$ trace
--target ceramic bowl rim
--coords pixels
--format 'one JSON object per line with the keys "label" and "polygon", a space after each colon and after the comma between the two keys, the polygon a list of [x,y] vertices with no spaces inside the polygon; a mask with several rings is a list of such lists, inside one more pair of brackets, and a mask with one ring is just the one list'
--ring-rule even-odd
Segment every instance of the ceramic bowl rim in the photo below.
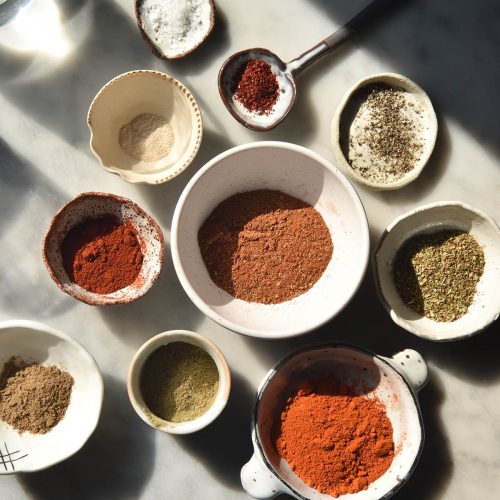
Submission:
{"label": "ceramic bowl rim", "polygon": [[425,441],[425,431],[423,418],[415,389],[411,385],[402,374],[381,355],[377,354],[369,349],[350,343],[342,341],[332,341],[326,342],[320,341],[316,341],[292,350],[275,363],[264,376],[257,389],[251,415],[251,437],[256,451],[258,451],[264,465],[284,486],[301,500],[309,500],[309,498],[302,495],[284,481],[268,461],[257,433],[258,415],[259,408],[263,393],[269,384],[271,380],[283,366],[295,357],[305,352],[321,349],[346,348],[372,356],[390,368],[407,387],[413,400],[419,421],[420,439],[419,449],[411,466],[403,479],[396,484],[397,485],[376,500],[381,500],[390,498],[408,481],[416,468],[421,457]]}
{"label": "ceramic bowl rim", "polygon": [[0,336],[6,330],[12,328],[24,328],[44,334],[54,336],[62,339],[67,342],[86,355],[95,372],[98,376],[99,385],[95,389],[98,393],[99,399],[95,422],[87,435],[75,450],[59,459],[48,464],[42,467],[30,470],[22,470],[16,471],[0,472],[0,475],[7,475],[19,473],[32,473],[44,470],[64,461],[74,455],[83,448],[93,434],[100,420],[102,410],[104,395],[104,384],[102,374],[95,359],[85,347],[78,341],[69,335],[59,330],[53,328],[37,321],[28,320],[10,319],[11,320],[0,321]]}
{"label": "ceramic bowl rim", "polygon": [[[224,409],[228,401],[231,388],[231,373],[225,356],[215,343],[206,337],[196,332],[185,330],[168,330],[154,336],[141,345],[134,355],[129,365],[127,380],[127,391],[130,402],[135,411],[144,422],[154,429],[165,433],[181,435],[194,433],[208,426],[218,418]],[[168,422],[168,426],[159,427],[154,425],[142,409],[138,401],[137,394],[134,388],[134,382],[141,375],[137,370],[137,365],[143,358],[147,359],[155,350],[164,345],[169,345],[163,341],[173,337],[179,338],[178,342],[183,342],[183,339],[192,339],[200,343],[203,347],[198,346],[210,355],[213,360],[215,356],[222,366],[222,370],[218,369],[220,385],[224,382],[224,387],[223,391],[219,390],[212,404],[212,408],[218,401],[222,402],[217,412],[212,414],[210,419],[206,418],[207,412],[193,420],[185,422],[176,423]],[[154,347],[149,354],[143,354],[152,346]]]}
{"label": "ceramic bowl rim", "polygon": [[410,333],[427,340],[434,342],[451,342],[466,339],[476,335],[480,333],[490,326],[498,317],[500,313],[492,316],[478,328],[471,332],[463,334],[450,335],[444,338],[435,339],[432,335],[421,332],[419,327],[400,320],[400,317],[383,294],[380,282],[379,269],[377,258],[378,253],[382,247],[389,233],[403,221],[421,212],[426,212],[445,207],[455,207],[469,211],[475,214],[489,224],[499,232],[499,228],[494,219],[484,212],[460,201],[438,201],[419,206],[397,217],[389,224],[380,237],[372,252],[371,261],[376,293],[381,303],[392,319],[396,324]]}
{"label": "ceramic bowl rim", "polygon": [[[134,184],[149,184],[154,185],[164,183],[176,177],[189,167],[195,158],[200,148],[203,135],[203,121],[201,111],[199,106],[191,91],[181,82],[177,79],[166,73],[154,70],[142,69],[129,71],[118,75],[109,81],[100,89],[91,102],[87,115],[87,124],[90,131],[90,148],[92,152],[98,160],[102,168],[109,172],[119,175],[124,181]],[[115,165],[109,165],[105,163],[99,153],[94,147],[94,138],[95,134],[92,125],[92,117],[95,108],[102,96],[118,82],[126,78],[145,75],[154,76],[167,81],[180,89],[187,99],[194,112],[196,119],[196,123],[192,121],[192,128],[196,136],[193,148],[189,156],[182,165],[173,172],[166,176],[153,181],[143,177],[143,173],[139,177],[141,178],[130,177],[127,171]]]}
{"label": "ceramic bowl rim", "polygon": [[[417,179],[429,161],[433,153],[437,137],[438,129],[438,123],[436,114],[431,100],[426,92],[417,83],[405,76],[394,72],[382,72],[363,77],[359,80],[347,90],[335,112],[331,125],[331,140],[332,148],[341,170],[354,181],[371,189],[376,191],[400,189]],[[342,116],[347,104],[354,93],[365,85],[379,81],[383,83],[386,79],[393,79],[399,81],[402,87],[406,90],[411,90],[412,93],[417,94],[425,101],[431,114],[431,120],[432,134],[427,141],[428,148],[412,170],[398,180],[388,183],[378,182],[367,179],[359,174],[351,167],[347,161],[340,145],[340,124]]]}
{"label": "ceramic bowl rim", "polygon": [[[50,276],[60,290],[78,300],[89,305],[112,305],[130,303],[142,297],[148,292],[158,279],[163,267],[165,249],[163,232],[155,220],[138,205],[130,199],[110,193],[98,192],[84,192],[79,194],[73,199],[63,205],[54,215],[50,221],[42,242],[42,259],[47,270]],[[102,302],[97,298],[90,298],[86,299],[85,296],[79,296],[70,288],[65,288],[50,264],[50,260],[48,256],[48,244],[53,235],[56,223],[63,213],[65,211],[74,205],[78,205],[82,199],[109,199],[122,205],[125,204],[130,205],[139,215],[145,219],[153,230],[160,244],[160,252],[158,265],[158,269],[155,273],[149,286],[138,289],[138,293],[131,297],[127,297],[117,298],[110,301]],[[92,294],[97,296],[100,294]]]}
{"label": "ceramic bowl rim", "polygon": [[[228,329],[237,333],[256,338],[281,339],[303,335],[324,325],[343,310],[357,293],[365,275],[369,263],[370,245],[368,221],[364,207],[358,193],[352,184],[342,172],[329,161],[317,153],[305,147],[291,143],[279,141],[258,141],[244,144],[231,148],[219,154],[206,163],[191,179],[184,189],[176,205],[172,221],[170,246],[175,271],[182,286],[186,293],[199,310],[215,322]],[[334,174],[343,186],[353,203],[358,217],[364,222],[360,228],[364,245],[361,269],[358,281],[351,294],[332,314],[319,321],[313,322],[305,328],[290,328],[286,330],[281,330],[279,336],[273,333],[262,332],[253,328],[241,326],[218,315],[202,300],[191,285],[184,270],[179,253],[178,242],[179,220],[186,201],[193,188],[208,171],[225,159],[245,151],[259,148],[277,148],[292,151],[313,160],[326,170]]]}

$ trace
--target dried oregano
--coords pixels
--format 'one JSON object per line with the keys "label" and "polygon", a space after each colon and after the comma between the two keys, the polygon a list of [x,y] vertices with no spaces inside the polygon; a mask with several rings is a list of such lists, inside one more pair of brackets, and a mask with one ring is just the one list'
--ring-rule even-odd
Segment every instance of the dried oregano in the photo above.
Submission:
{"label": "dried oregano", "polygon": [[473,236],[465,232],[448,230],[424,235],[419,235],[408,240],[398,252],[392,266],[393,278],[397,289],[404,303],[413,310],[433,320],[443,322],[455,321],[465,314],[473,301],[478,283],[484,270],[484,252]]}

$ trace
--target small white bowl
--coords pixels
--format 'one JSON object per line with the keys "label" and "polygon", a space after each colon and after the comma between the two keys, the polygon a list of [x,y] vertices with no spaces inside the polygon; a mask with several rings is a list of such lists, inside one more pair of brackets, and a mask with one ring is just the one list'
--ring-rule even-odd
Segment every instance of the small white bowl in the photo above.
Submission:
{"label": "small white bowl", "polygon": [[95,430],[100,416],[103,397],[103,381],[98,367],[92,356],[76,341],[68,335],[36,322],[21,320],[13,320],[0,323],[0,371],[5,362],[13,356],[46,364],[54,365],[68,372],[74,378],[74,385],[72,389],[70,403],[63,418],[52,430],[45,434],[19,433],[8,424],[0,420],[0,474],[8,474],[22,472],[32,472],[45,469],[68,458],[80,450]]}
{"label": "small white bowl", "polygon": [[[138,70],[125,73],[114,78],[101,89],[92,102],[88,114],[88,125],[91,131],[90,148],[99,160],[104,169],[119,175],[125,180],[132,183],[142,183],[157,184],[165,182],[175,177],[188,167],[195,157],[200,147],[202,136],[202,119],[199,107],[190,91],[179,81],[165,73],[147,70]],[[119,143],[119,133],[121,128],[137,116],[146,113],[157,114],[171,125],[174,136],[173,148],[167,156],[154,162],[147,162],[134,159],[123,151]]]}
{"label": "small white bowl", "polygon": [[[431,156],[436,141],[438,126],[436,115],[429,97],[422,88],[405,76],[393,73],[380,73],[362,79],[350,88],[344,96],[333,118],[331,131],[332,141],[332,147],[340,169],[353,180],[374,190],[395,190],[407,185],[418,177]],[[422,121],[424,128],[421,138],[424,144],[422,154],[413,169],[396,181],[384,183],[370,180],[362,176],[352,168],[346,158],[342,148],[342,134],[350,129],[350,124],[344,124],[344,120],[349,120],[349,106],[353,94],[363,87],[375,83],[384,83],[392,87],[399,87],[416,97],[423,111]]]}
{"label": "small white bowl", "polygon": [[[392,222],[383,233],[374,251],[372,259],[377,292],[382,303],[395,323],[413,334],[434,341],[446,341],[462,339],[480,332],[497,319],[500,312],[500,295],[497,290],[500,280],[500,231],[496,223],[488,216],[480,211],[460,202],[439,202],[422,206],[399,217]],[[434,232],[447,229],[458,230],[469,232],[483,248],[485,263],[484,272],[478,284],[474,300],[466,314],[454,322],[438,322],[421,315],[407,307],[399,296],[392,277],[392,263],[400,247],[409,239],[417,234]]]}
{"label": "small white bowl", "polygon": [[[231,383],[230,371],[225,357],[215,344],[203,336],[193,332],[182,330],[173,330],[156,335],[139,348],[130,364],[128,375],[127,388],[130,401],[133,407],[141,419],[155,429],[172,434],[189,434],[203,429],[215,420],[220,414],[226,405],[229,396]],[[158,348],[173,342],[185,342],[201,348],[211,356],[217,367],[219,375],[219,388],[213,403],[207,412],[194,420],[183,422],[170,422],[162,419],[151,413],[143,399],[140,388],[140,379],[143,366],[150,355]]]}
{"label": "small white bowl", "polygon": [[[141,297],[151,288],[158,278],[162,268],[164,253],[164,241],[162,232],[157,223],[136,204],[130,200],[113,194],[93,192],[81,194],[61,208],[52,219],[50,223],[42,245],[42,257],[45,265],[52,279],[62,291],[83,302],[90,305],[111,305],[131,302]],[[61,247],[65,237],[72,228],[89,218],[98,218],[107,215],[112,215],[131,224],[137,233],[143,254],[143,261],[140,273],[134,283],[124,288],[108,294],[100,294],[89,291],[71,281],[64,267],[61,252]]]}
{"label": "small white bowl", "polygon": [[[233,148],[217,156],[200,169],[187,185],[179,200],[174,213],[171,234],[171,247],[174,265],[182,286],[195,305],[205,314],[226,328],[250,336],[268,338],[284,338],[303,334],[320,326],[338,314],[355,294],[365,273],[369,255],[369,237],[366,216],[361,202],[354,188],[342,173],[321,156],[301,146],[280,142],[256,142]],[[331,234],[334,248],[332,258],[318,282],[307,292],[289,301],[271,305],[245,302],[230,295],[212,282],[201,255],[198,244],[198,231],[206,218],[221,201],[236,193],[259,189],[279,190],[309,203],[321,214]]]}

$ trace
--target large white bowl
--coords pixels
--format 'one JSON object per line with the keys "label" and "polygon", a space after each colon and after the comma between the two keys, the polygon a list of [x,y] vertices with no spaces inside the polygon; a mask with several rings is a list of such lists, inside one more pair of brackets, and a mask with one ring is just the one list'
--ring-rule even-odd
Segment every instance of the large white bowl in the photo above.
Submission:
{"label": "large white bowl", "polygon": [[[366,270],[369,252],[369,236],[366,216],[360,200],[353,186],[339,170],[319,155],[303,147],[283,142],[257,142],[236,147],[219,155],[206,164],[188,183],[177,204],[172,223],[171,246],[174,265],[181,283],[189,297],[202,312],[226,328],[254,337],[281,338],[299,335],[319,327],[339,313],[357,291]],[[271,305],[246,302],[235,298],[216,286],[210,278],[198,246],[198,232],[205,219],[220,202],[237,193],[258,189],[270,189],[279,190],[308,202],[319,211],[331,233],[334,247],[332,259],[319,281],[306,293],[289,301]]]}
{"label": "large white bowl", "polygon": [[15,356],[45,364],[55,365],[69,373],[74,379],[70,402],[64,417],[52,430],[45,434],[19,433],[8,424],[0,420],[0,475],[21,472],[33,472],[47,468],[68,458],[78,451],[84,445],[95,429],[100,416],[103,397],[103,382],[98,366],[90,354],[76,341],[67,335],[37,322],[21,320],[0,322],[0,370],[8,359]]}

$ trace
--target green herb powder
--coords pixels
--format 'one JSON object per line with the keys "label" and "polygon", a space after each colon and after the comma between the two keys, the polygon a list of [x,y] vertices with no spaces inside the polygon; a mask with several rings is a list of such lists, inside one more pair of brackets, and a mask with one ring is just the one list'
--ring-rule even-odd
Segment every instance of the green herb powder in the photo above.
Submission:
{"label": "green herb powder", "polygon": [[392,272],[395,285],[404,303],[411,309],[435,321],[444,322],[455,321],[464,315],[473,301],[478,283],[483,273],[485,263],[483,249],[472,236],[465,232],[448,230],[414,237],[408,240],[398,252],[393,263]]}
{"label": "green herb powder", "polygon": [[183,422],[195,419],[205,413],[213,404],[219,385],[219,376],[217,367],[211,356],[199,347],[183,342],[174,342],[159,348],[150,355],[143,368],[140,381],[141,390],[144,401],[151,412],[157,417],[170,422]]}

